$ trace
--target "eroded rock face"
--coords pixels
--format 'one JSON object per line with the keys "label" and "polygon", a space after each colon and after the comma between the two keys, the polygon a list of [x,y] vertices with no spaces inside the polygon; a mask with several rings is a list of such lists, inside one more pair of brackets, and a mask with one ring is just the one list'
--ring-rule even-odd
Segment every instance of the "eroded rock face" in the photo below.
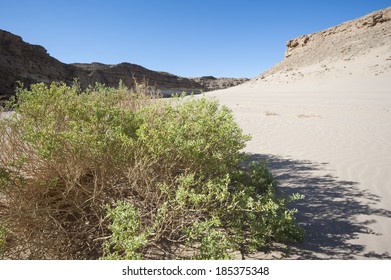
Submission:
{"label": "eroded rock face", "polygon": [[355,20],[348,21],[339,25],[311,34],[298,37],[287,42],[287,47],[284,60],[261,74],[256,80],[268,81],[268,77],[279,75],[282,77],[290,77],[292,81],[300,80],[303,76],[302,70],[306,68],[307,73],[311,68],[318,69],[312,74],[321,75],[332,70],[338,72],[343,72],[350,64],[355,62],[361,57],[367,55],[375,50],[386,58],[371,65],[362,65],[359,67],[367,67],[368,73],[379,75],[391,71],[391,7],[382,10],[377,11]]}
{"label": "eroded rock face", "polygon": [[49,83],[53,81],[64,82],[70,85],[76,77],[83,88],[96,83],[103,83],[109,86],[118,86],[120,79],[127,87],[133,87],[135,82],[141,82],[145,80],[152,86],[154,86],[164,94],[180,93],[184,91],[198,93],[204,90],[203,86],[192,80],[167,73],[154,71],[145,68],[138,65],[127,63],[123,63],[115,65],[107,65],[99,63],[83,64],[65,64],[50,56],[42,46],[29,44],[23,41],[22,38],[6,31],[0,30],[0,96],[5,99],[13,95],[19,81],[23,83],[25,87],[29,87],[32,83],[42,82]]}
{"label": "eroded rock face", "polygon": [[[385,28],[390,28],[391,14],[391,7],[383,10],[377,11],[355,20],[349,21],[322,31],[311,34],[298,37],[287,42],[287,49],[285,53],[285,59],[295,54],[306,51],[307,47],[311,47],[319,45],[326,41],[334,41],[334,45],[324,44],[331,48],[328,52],[334,51],[344,39],[347,42],[353,40],[355,36],[359,40],[363,39],[358,37],[363,34],[375,33],[368,36],[369,38],[379,35],[377,29],[386,33],[390,34],[390,30]],[[332,39],[329,37],[332,36]]]}
{"label": "eroded rock face", "polygon": [[310,38],[308,35],[306,35],[288,41],[286,45],[287,47],[287,49],[285,53],[285,57],[290,57],[295,48],[299,47],[303,47],[309,42]]}
{"label": "eroded rock face", "polygon": [[0,97],[6,98],[14,94],[14,91],[18,81],[22,82],[26,87],[33,83],[40,82],[62,81],[69,82],[72,75],[78,75],[73,71],[76,70],[52,57],[47,53],[46,49],[41,46],[28,44],[23,41],[22,38],[6,31],[0,30]]}
{"label": "eroded rock face", "polygon": [[190,93],[197,93],[234,86],[247,80],[248,79],[236,79],[224,78],[220,79],[196,78],[191,79],[178,76],[169,73],[150,70],[138,65],[129,63],[122,63],[114,65],[108,65],[100,63],[93,63],[85,64],[81,63],[69,64],[65,64],[50,56],[42,46],[29,44],[23,41],[22,38],[4,30],[0,30],[0,99],[6,99],[13,95],[19,81],[23,83],[25,87],[29,87],[32,83],[42,82],[49,83],[54,81],[63,82],[70,84],[77,78],[83,88],[96,83],[102,83],[106,85],[115,87],[119,85],[120,79],[128,87],[134,87],[135,81],[140,82],[147,81],[149,85],[154,87],[164,95],[168,95],[185,92]]}

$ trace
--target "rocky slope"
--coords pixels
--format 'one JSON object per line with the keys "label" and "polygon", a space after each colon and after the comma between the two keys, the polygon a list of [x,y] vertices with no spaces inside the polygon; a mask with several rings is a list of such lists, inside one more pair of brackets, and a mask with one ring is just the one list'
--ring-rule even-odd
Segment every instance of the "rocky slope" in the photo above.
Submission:
{"label": "rocky slope", "polygon": [[[312,76],[320,77],[332,73],[342,73],[350,69],[348,75],[354,75],[355,72],[366,70],[366,74],[380,75],[391,70],[391,7],[389,8],[377,11],[360,18],[346,22],[319,32],[299,37],[288,41],[284,60],[259,76],[255,81],[266,82],[276,78],[276,76],[281,76],[281,82],[288,83],[299,80],[305,77]],[[376,53],[375,57],[364,61],[362,60],[372,53]]]}
{"label": "rocky slope", "polygon": [[305,229],[305,238],[302,244],[290,246],[289,252],[272,250],[269,256],[255,255],[254,259],[278,258],[315,259],[391,259],[391,191],[390,187],[391,120],[391,7],[319,32],[297,38],[290,41],[283,61],[252,81],[239,86],[207,94],[217,98],[223,104],[232,109],[235,119],[246,134],[250,134],[252,138],[243,151],[253,155],[253,159],[266,159],[269,167],[284,192],[302,194],[305,198],[289,205],[297,210],[297,222]]}
{"label": "rocky slope", "polygon": [[0,99],[5,99],[13,95],[18,81],[23,83],[27,87],[33,83],[42,82],[62,81],[69,84],[77,77],[84,88],[97,82],[103,83],[109,86],[117,86],[121,79],[128,87],[134,86],[135,79],[138,82],[147,81],[150,86],[154,86],[164,95],[169,95],[174,93],[189,92],[198,93],[202,91],[206,91],[224,88],[240,84],[248,79],[242,79],[224,78],[220,79],[212,78],[187,78],[181,77],[164,72],[152,71],[141,66],[129,63],[122,63],[115,65],[109,65],[98,63],[82,64],[84,63],[65,64],[50,56],[42,46],[29,44],[23,41],[21,37],[0,29]]}
{"label": "rocky slope", "polygon": [[204,77],[190,78],[191,79],[200,84],[208,91],[211,90],[216,90],[223,89],[236,86],[246,82],[250,80],[246,78],[218,78],[211,76],[202,76]]}
{"label": "rocky slope", "polygon": [[79,74],[76,68],[64,64],[52,57],[47,53],[46,49],[41,46],[28,44],[23,41],[22,38],[6,31],[0,30],[0,97],[7,97],[13,94],[18,81],[22,82],[25,86],[29,86],[32,83],[38,82],[63,81],[67,83],[71,81],[73,76],[78,76]]}

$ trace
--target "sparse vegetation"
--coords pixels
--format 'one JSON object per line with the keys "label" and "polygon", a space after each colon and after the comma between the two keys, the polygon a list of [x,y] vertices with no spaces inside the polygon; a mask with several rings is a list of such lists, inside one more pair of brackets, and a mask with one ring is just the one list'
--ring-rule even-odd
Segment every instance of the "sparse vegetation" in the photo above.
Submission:
{"label": "sparse vegetation", "polygon": [[265,111],[265,115],[268,116],[278,116],[279,114],[275,112],[271,111]]}
{"label": "sparse vegetation", "polygon": [[163,258],[218,259],[230,258],[233,252],[249,253],[265,249],[273,242],[286,243],[302,239],[302,230],[295,225],[294,210],[287,209],[287,203],[300,197],[299,195],[285,196],[277,190],[275,182],[264,164],[253,163],[248,166],[243,165],[246,156],[241,151],[249,137],[241,132],[228,108],[219,105],[217,101],[204,98],[192,98],[156,99],[144,93],[141,86],[132,91],[121,85],[116,89],[98,85],[83,91],[77,86],[53,83],[49,86],[41,84],[32,85],[30,90],[19,88],[15,99],[7,105],[16,112],[9,118],[0,120],[0,252],[5,258],[30,259],[159,259]]}

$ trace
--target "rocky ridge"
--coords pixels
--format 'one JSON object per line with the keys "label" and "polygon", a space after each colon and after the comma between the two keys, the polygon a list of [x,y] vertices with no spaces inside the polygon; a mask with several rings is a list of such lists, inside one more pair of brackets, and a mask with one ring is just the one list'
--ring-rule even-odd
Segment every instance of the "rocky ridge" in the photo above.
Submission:
{"label": "rocky ridge", "polygon": [[222,77],[224,78],[218,78],[211,76],[202,76],[204,77],[189,78],[191,79],[199,84],[201,84],[205,89],[210,90],[218,90],[236,86],[246,82],[250,80],[247,78],[228,78]]}
{"label": "rocky ridge", "polygon": [[153,71],[136,64],[126,63],[122,63],[114,65],[110,65],[99,63],[84,64],[82,63],[75,63],[71,65],[82,71],[84,75],[80,82],[84,85],[88,85],[95,84],[96,82],[105,84],[111,86],[117,86],[120,80],[126,85],[130,87],[134,86],[134,81],[141,82],[146,81],[151,86],[159,90],[164,95],[169,95],[174,93],[187,92],[199,93],[204,90],[208,90],[198,83],[190,79],[163,72]]}
{"label": "rocky ridge", "polygon": [[[379,60],[386,60],[372,65],[363,65],[371,69],[370,73],[380,74],[391,70],[391,37],[391,7],[368,14],[358,19],[349,21],[322,31],[298,37],[287,42],[287,48],[285,54],[284,60],[260,75],[255,81],[261,80],[266,81],[272,76],[279,74],[289,77],[293,75],[293,80],[297,80],[303,77],[299,69],[303,69],[319,65],[319,69],[312,68],[311,70],[316,70],[317,75],[330,71],[333,66],[335,71],[341,70],[335,68],[342,67],[360,58],[375,49],[383,48],[382,52],[386,57],[379,57]],[[289,78],[284,80],[289,82]]]}
{"label": "rocky ridge", "polygon": [[114,65],[110,65],[99,63],[83,63],[65,64],[50,56],[45,48],[38,45],[34,45],[24,42],[21,37],[0,29],[0,99],[6,99],[13,95],[19,81],[27,87],[34,83],[41,82],[49,83],[53,81],[62,82],[70,84],[77,78],[83,88],[96,83],[103,83],[109,86],[118,86],[120,79],[127,87],[134,87],[135,81],[140,82],[147,81],[149,85],[154,87],[160,91],[163,95],[168,95],[185,92],[192,93],[197,93],[234,86],[246,81],[248,79],[222,78],[187,78],[178,76],[165,72],[154,71],[135,64],[127,63],[122,63]]}

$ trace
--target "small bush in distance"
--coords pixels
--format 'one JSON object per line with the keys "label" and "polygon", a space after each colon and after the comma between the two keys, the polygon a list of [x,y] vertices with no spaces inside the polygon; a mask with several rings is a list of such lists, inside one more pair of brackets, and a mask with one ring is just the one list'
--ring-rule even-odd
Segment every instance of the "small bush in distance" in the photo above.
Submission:
{"label": "small bush in distance", "polygon": [[17,93],[17,99],[8,106],[16,111],[12,117],[0,121],[0,198],[4,205],[0,221],[8,230],[13,242],[6,245],[9,258],[106,259],[174,259],[178,258],[201,259],[226,259],[239,251],[244,254],[266,249],[273,241],[286,243],[302,239],[302,230],[295,225],[294,210],[287,209],[287,203],[300,197],[296,195],[286,197],[276,191],[276,184],[264,164],[254,164],[247,168],[242,164],[246,157],[241,151],[249,139],[236,124],[230,111],[215,100],[204,98],[157,99],[136,91],[132,91],[121,85],[117,89],[98,85],[83,91],[76,85],[70,87],[60,83],[53,83],[49,86],[42,84],[32,85],[30,90],[20,88]]}

